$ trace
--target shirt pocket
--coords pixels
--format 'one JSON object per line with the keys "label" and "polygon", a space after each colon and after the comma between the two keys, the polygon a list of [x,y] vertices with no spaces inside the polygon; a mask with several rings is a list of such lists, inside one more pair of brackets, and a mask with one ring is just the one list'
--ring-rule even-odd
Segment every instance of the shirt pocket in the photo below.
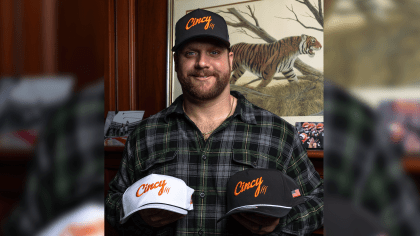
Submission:
{"label": "shirt pocket", "polygon": [[154,155],[150,156],[146,159],[143,162],[143,163],[140,168],[141,175],[146,176],[152,174],[158,174],[174,176],[177,171],[177,159],[178,151],[177,150],[173,151],[164,152]]}
{"label": "shirt pocket", "polygon": [[245,167],[247,167],[243,169],[254,168],[261,168],[265,169],[270,168],[275,168],[276,166],[274,160],[271,160],[268,155],[263,154],[259,153],[246,152],[238,151],[234,151],[232,155],[232,160],[234,164],[239,165]]}

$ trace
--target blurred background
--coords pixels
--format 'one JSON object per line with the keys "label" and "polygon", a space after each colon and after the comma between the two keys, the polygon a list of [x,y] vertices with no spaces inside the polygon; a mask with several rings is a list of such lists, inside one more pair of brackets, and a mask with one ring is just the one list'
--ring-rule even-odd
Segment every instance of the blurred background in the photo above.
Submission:
{"label": "blurred background", "polygon": [[[107,97],[98,127],[103,126],[104,116],[108,111],[123,110],[146,110],[145,118],[165,108],[166,92],[166,69],[166,17],[167,1],[119,1],[117,11],[115,1],[93,0],[89,1],[75,0],[0,0],[0,180],[0,222],[4,223],[23,198],[29,171],[37,167],[35,159],[42,159],[42,153],[38,145],[44,140],[48,124],[69,108],[79,94],[91,93],[89,89],[104,78]],[[411,186],[407,200],[413,219],[417,219],[420,182],[420,154],[419,150],[420,136],[419,106],[420,88],[420,49],[417,45],[420,40],[420,4],[414,0],[332,0],[333,4],[325,10],[324,47],[325,58],[324,68],[325,78],[353,99],[365,110],[373,113],[375,118],[372,127],[376,139],[389,149],[387,160],[397,166],[392,172],[376,179],[380,183],[396,175],[402,186]],[[116,31],[114,27],[114,10],[118,12],[118,40],[119,55],[120,81],[113,76],[115,71],[108,66],[114,64],[115,54],[111,53],[113,45],[111,41]],[[106,184],[114,176],[118,167],[121,150],[109,150],[108,154],[114,154],[112,171],[105,170]],[[326,101],[325,114],[325,136],[334,131],[335,121]],[[365,172],[374,171],[376,162],[382,162],[380,157],[364,166],[365,159],[361,162]],[[348,193],[360,191],[359,186],[349,184],[347,188]],[[327,146],[324,158],[341,159],[341,155],[329,155]],[[103,130],[99,130],[98,142],[103,144]],[[142,52],[142,58],[129,53],[129,46],[131,51]],[[349,148],[344,153],[355,153],[357,148]],[[83,232],[79,227],[68,229],[74,232]],[[346,172],[341,172],[340,179],[347,179]],[[356,119],[363,123],[364,117],[356,115]],[[334,97],[325,95],[327,99],[334,103]],[[340,145],[339,140],[333,140],[332,145]],[[97,158],[102,161],[103,156],[97,152]],[[158,27],[149,24],[151,18]],[[159,71],[146,69],[163,67]],[[349,130],[341,135],[352,135]],[[364,143],[363,134],[358,140]],[[129,42],[128,31],[133,37]],[[335,93],[334,89],[324,93]],[[328,173],[324,177],[328,183]],[[129,22],[136,22],[133,27]],[[76,217],[82,213],[75,212]]]}
{"label": "blurred background", "polygon": [[[25,209],[24,195],[29,187],[28,180],[30,176],[37,178],[39,172],[36,159],[48,158],[40,153],[38,146],[39,142],[46,139],[45,128],[60,109],[68,107],[71,102],[80,92],[90,88],[99,82],[103,85],[106,29],[106,1],[98,0],[87,1],[77,0],[66,1],[52,0],[0,0],[0,180],[0,221],[3,225],[12,211],[20,204]],[[72,162],[67,162],[69,169],[73,164],[77,166],[77,159]],[[46,225],[47,221],[36,223],[37,227]],[[99,108],[103,118],[103,103]],[[44,189],[44,195],[54,196]],[[52,132],[50,138],[59,137]],[[97,157],[103,162],[103,154]],[[51,142],[47,148],[54,149]],[[39,228],[32,228],[30,223],[28,228],[34,230]],[[37,200],[33,199],[34,204],[38,204]],[[50,214],[57,216],[56,212]],[[53,178],[54,174],[48,177]]]}
{"label": "blurred background", "polygon": [[325,67],[326,73],[335,82],[345,88],[366,87],[384,87],[419,86],[420,64],[420,50],[417,44],[420,38],[420,7],[418,1],[412,0],[333,0],[334,4],[325,22],[325,33],[326,43],[325,51],[329,52],[325,59]]}
{"label": "blurred background", "polygon": [[405,166],[410,169],[411,176],[417,178],[420,173],[414,166],[419,166],[420,154],[420,138],[419,134],[420,122],[420,49],[417,45],[420,40],[420,2],[413,0],[331,0],[332,4],[326,18],[325,25],[325,76],[332,82],[349,93],[370,108],[377,111],[381,117],[378,121],[388,133],[390,141],[404,150],[404,157],[413,159],[411,165]]}
{"label": "blurred background", "polygon": [[325,130],[324,174],[326,190],[325,205],[325,227],[327,235],[420,235],[420,207],[420,76],[420,50],[417,44],[420,40],[420,2],[413,0],[329,0],[330,10],[325,12],[325,52],[324,65],[325,77],[332,86],[326,86],[324,93],[326,111],[324,116]]}

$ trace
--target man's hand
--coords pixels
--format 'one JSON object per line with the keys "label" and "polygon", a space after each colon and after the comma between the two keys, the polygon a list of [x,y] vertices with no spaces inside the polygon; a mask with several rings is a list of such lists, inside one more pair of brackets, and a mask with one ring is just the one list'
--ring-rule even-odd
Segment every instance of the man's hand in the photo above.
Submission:
{"label": "man's hand", "polygon": [[246,228],[252,232],[252,233],[261,235],[271,233],[276,227],[279,223],[279,218],[272,217],[254,213],[241,213],[237,214],[234,214],[231,216]]}
{"label": "man's hand", "polygon": [[139,213],[143,220],[149,225],[153,227],[161,227],[176,221],[186,216],[184,215],[169,211],[160,209],[150,208],[151,209],[146,209],[139,211]]}

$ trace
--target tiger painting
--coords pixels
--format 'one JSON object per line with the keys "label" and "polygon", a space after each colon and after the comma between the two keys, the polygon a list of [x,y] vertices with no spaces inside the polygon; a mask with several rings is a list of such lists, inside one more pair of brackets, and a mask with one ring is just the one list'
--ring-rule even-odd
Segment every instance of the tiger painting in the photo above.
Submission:
{"label": "tiger painting", "polygon": [[297,57],[302,54],[309,54],[310,58],[314,56],[316,51],[320,50],[322,46],[315,37],[302,34],[301,36],[296,36],[284,38],[273,43],[259,44],[240,43],[233,45],[231,49],[234,54],[232,73],[230,80],[230,84],[235,84],[237,80],[245,73],[246,69],[263,80],[258,84],[258,87],[266,87],[272,80],[275,74],[276,73],[280,72],[287,78],[289,82],[298,81],[298,79],[293,69],[294,63]]}

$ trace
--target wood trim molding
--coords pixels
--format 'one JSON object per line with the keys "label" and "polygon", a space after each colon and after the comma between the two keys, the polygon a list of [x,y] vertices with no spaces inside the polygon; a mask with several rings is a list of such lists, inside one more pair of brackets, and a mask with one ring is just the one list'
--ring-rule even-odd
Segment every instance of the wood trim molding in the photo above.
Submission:
{"label": "wood trim molding", "polygon": [[16,45],[16,37],[14,29],[15,25],[9,22],[14,22],[14,5],[13,0],[2,0],[0,3],[0,27],[1,31],[0,38],[0,76],[11,76],[15,73],[16,67],[13,66],[15,61],[14,60],[14,55],[19,52],[15,49]]}
{"label": "wood trim molding", "polygon": [[56,41],[57,29],[56,31],[57,23],[56,25],[57,19],[56,15],[57,11],[56,4],[56,0],[43,0],[42,5],[42,39],[43,37],[42,43],[43,65],[43,74],[57,74],[57,62],[56,57],[57,39]]}
{"label": "wood trim molding", "polygon": [[105,119],[108,111],[116,111],[116,105],[115,100],[116,102],[115,85],[116,87],[115,80],[115,32],[115,20],[114,13],[115,9],[114,0],[108,0],[108,30],[106,47],[105,70],[105,101],[105,106],[104,113]]}
{"label": "wood trim molding", "polygon": [[322,150],[307,150],[307,154],[309,158],[312,158],[323,159],[324,155],[324,151]]}
{"label": "wood trim molding", "polygon": [[419,175],[420,173],[420,156],[418,155],[407,155],[401,160],[403,160],[402,163],[403,166],[405,171],[409,173]]}
{"label": "wood trim molding", "polygon": [[104,146],[104,151],[107,152],[123,152],[124,148],[124,146]]}
{"label": "wood trim molding", "polygon": [[137,56],[136,40],[137,42],[136,35],[137,24],[136,21],[136,11],[137,7],[136,4],[137,0],[129,0],[129,70],[130,92],[130,110],[138,110],[137,93],[137,73],[136,67],[137,61],[136,54]]}

